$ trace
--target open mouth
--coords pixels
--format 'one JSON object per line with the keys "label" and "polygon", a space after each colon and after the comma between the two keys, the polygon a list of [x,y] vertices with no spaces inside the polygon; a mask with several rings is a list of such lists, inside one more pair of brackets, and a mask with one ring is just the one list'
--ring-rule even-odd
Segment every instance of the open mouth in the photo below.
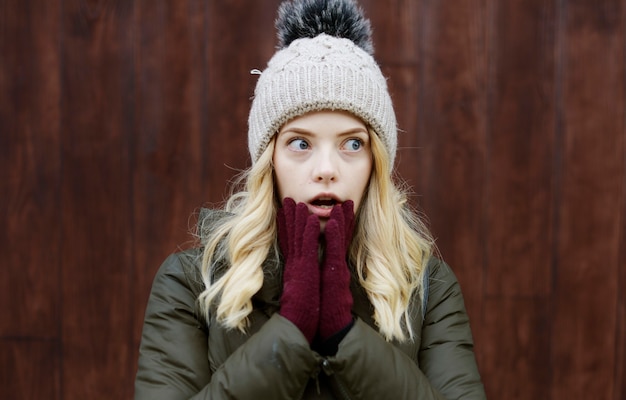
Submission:
{"label": "open mouth", "polygon": [[314,206],[322,208],[331,208],[335,206],[335,205],[339,203],[336,199],[328,198],[320,198],[312,201],[311,204]]}

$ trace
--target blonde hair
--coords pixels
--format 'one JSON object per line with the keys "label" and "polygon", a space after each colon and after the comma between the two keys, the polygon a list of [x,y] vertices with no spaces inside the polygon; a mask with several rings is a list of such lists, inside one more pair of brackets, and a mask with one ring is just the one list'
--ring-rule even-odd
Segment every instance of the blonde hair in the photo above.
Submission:
{"label": "blonde hair", "polygon": [[[238,182],[245,182],[244,189],[230,196],[225,208],[231,215],[220,222],[218,226],[212,227],[208,237],[203,239],[205,247],[203,253],[201,271],[205,289],[199,296],[201,309],[208,321],[210,307],[215,303],[217,321],[230,328],[237,328],[244,331],[248,322],[247,317],[252,310],[251,298],[263,285],[263,264],[275,242],[277,231],[275,219],[276,211],[274,192],[272,158],[275,141],[271,141],[266,150],[255,165],[240,176]],[[230,264],[221,277],[214,281],[212,277],[215,269],[219,264],[224,262]]]}
{"label": "blonde hair", "polygon": [[408,337],[413,338],[410,310],[412,296],[416,291],[423,302],[422,282],[427,263],[434,249],[434,241],[422,220],[409,206],[407,196],[408,189],[394,182],[389,165],[389,156],[382,142],[374,132],[370,132],[371,143],[374,162],[374,168],[359,215],[351,247],[350,257],[353,261],[361,285],[365,290],[374,308],[374,319],[382,335],[388,340],[396,339],[403,342]]}
{"label": "blonde hair", "polygon": [[[422,300],[422,281],[428,260],[434,248],[434,242],[425,226],[416,213],[411,210],[407,200],[406,189],[395,183],[391,175],[389,159],[385,146],[374,132],[370,130],[370,135],[374,165],[369,184],[357,214],[355,231],[350,250],[350,259],[360,282],[374,308],[374,320],[385,339],[402,341],[413,337],[410,310],[411,301],[416,290]],[[199,296],[200,307],[207,318],[211,307],[218,322],[229,328],[245,331],[252,308],[252,296],[263,286],[263,264],[272,251],[278,257],[277,242],[275,187],[272,162],[274,143],[273,139],[259,159],[241,178],[245,185],[244,189],[232,195],[225,208],[232,214],[212,230],[205,244],[201,268],[205,289]],[[229,265],[222,276],[212,281],[213,270],[221,261]]]}

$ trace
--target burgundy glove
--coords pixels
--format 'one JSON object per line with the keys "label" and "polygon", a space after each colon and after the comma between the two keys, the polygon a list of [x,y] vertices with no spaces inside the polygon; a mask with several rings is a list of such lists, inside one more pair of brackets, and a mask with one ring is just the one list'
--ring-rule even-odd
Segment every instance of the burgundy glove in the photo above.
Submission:
{"label": "burgundy glove", "polygon": [[330,218],[325,227],[325,235],[326,245],[324,261],[322,266],[321,279],[320,315],[319,334],[321,339],[325,340],[342,330],[352,323],[352,316],[351,312],[353,301],[350,286],[351,275],[346,261],[348,247],[351,241],[354,222],[353,201],[347,201],[340,205],[336,205],[331,212]]}
{"label": "burgundy glove", "polygon": [[315,215],[310,215],[307,206],[300,202],[297,206],[292,198],[285,198],[283,205],[278,211],[278,229],[279,243],[285,262],[283,277],[283,292],[281,298],[280,314],[297,326],[311,344],[315,335],[319,321],[320,287],[320,272],[318,260],[318,252],[320,229],[319,218]]}

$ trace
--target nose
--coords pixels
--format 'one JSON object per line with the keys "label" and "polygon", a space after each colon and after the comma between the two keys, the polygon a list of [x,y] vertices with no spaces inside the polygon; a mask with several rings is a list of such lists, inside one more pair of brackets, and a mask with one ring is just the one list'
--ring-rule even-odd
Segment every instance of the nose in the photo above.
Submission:
{"label": "nose", "polygon": [[333,182],[337,180],[338,174],[338,161],[336,155],[332,151],[326,150],[320,150],[315,158],[315,165],[313,173],[313,177],[314,181],[319,182]]}

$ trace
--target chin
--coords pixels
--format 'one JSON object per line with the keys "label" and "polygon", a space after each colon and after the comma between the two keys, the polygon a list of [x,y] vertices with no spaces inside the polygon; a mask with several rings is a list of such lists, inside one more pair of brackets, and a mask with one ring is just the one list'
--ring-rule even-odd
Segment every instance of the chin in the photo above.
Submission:
{"label": "chin", "polygon": [[327,221],[326,219],[320,219],[320,233],[324,233],[325,232],[325,228]]}

